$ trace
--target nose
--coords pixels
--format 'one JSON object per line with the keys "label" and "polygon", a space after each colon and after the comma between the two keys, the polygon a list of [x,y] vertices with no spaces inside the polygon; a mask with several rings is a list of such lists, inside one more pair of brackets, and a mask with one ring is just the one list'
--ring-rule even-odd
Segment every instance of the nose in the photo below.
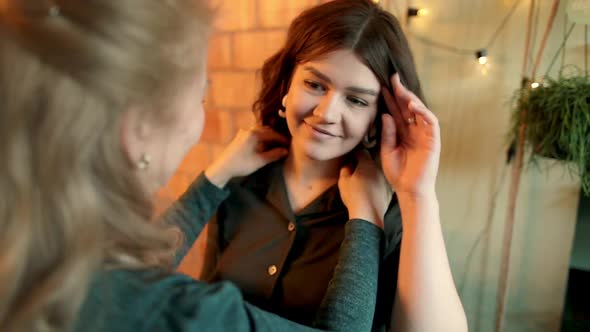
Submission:
{"label": "nose", "polygon": [[318,104],[315,108],[313,112],[314,116],[320,119],[327,124],[332,124],[336,123],[340,120],[341,112],[341,106],[339,102],[339,99],[336,93],[329,93],[324,95]]}

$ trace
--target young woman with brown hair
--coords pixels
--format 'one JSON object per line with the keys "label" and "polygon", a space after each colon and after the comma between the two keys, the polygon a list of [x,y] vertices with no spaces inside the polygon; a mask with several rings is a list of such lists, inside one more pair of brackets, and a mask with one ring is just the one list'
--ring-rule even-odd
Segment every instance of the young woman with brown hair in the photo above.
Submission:
{"label": "young woman with brown hair", "polygon": [[[201,278],[208,281],[231,280],[239,286],[246,299],[260,307],[303,324],[311,324],[316,316],[336,267],[348,219],[356,218],[374,220],[384,228],[385,239],[382,251],[374,329],[379,330],[461,331],[466,327],[464,313],[453,282],[442,236],[433,179],[418,179],[421,168],[408,159],[405,171],[414,180],[429,183],[415,188],[416,183],[396,180],[387,176],[396,193],[377,191],[368,197],[375,208],[358,210],[356,203],[367,205],[355,192],[341,183],[343,168],[360,155],[371,155],[388,175],[387,152],[382,149],[382,114],[396,115],[399,142],[403,148],[413,148],[414,142],[406,140],[416,125],[414,118],[401,115],[425,107],[411,52],[399,23],[393,16],[369,0],[334,0],[304,11],[291,23],[285,44],[265,62],[261,72],[262,87],[254,106],[259,123],[285,136],[290,150],[284,160],[272,163],[250,175],[240,170],[243,164],[235,155],[236,149],[230,146],[205,172],[212,182],[230,192],[211,221],[205,264]],[[396,92],[396,98],[388,104],[382,89]],[[423,209],[427,211],[422,222],[411,220]],[[379,187],[381,172],[377,171],[375,187]]]}

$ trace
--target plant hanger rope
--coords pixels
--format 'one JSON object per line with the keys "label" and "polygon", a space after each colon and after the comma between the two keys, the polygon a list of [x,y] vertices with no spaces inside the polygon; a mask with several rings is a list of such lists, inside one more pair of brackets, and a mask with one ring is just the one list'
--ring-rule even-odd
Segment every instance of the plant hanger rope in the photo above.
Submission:
{"label": "plant hanger rope", "polygon": [[[560,53],[562,54],[562,59],[565,58],[565,54],[561,51],[566,49],[565,48],[566,43],[570,36],[576,24],[577,23],[572,23],[569,28],[565,35],[564,39],[560,45],[560,46],[555,54],[552,59],[544,76],[548,76]],[[563,68],[563,63],[562,66]]]}
{"label": "plant hanger rope", "polygon": [[588,77],[588,26],[586,23],[584,31],[585,35],[584,41],[585,40],[584,52],[585,64],[585,76]]}
{"label": "plant hanger rope", "polygon": [[526,72],[528,68],[528,64],[530,55],[532,48],[531,41],[532,41],[531,37],[531,33],[533,22],[533,15],[535,7],[535,0],[531,0],[531,2],[529,10],[529,14],[527,22],[527,27],[525,39],[525,51],[522,69],[521,73],[521,77],[524,79],[526,76]]}
{"label": "plant hanger rope", "polygon": [[[516,158],[513,166],[509,194],[508,208],[503,240],[499,282],[497,303],[496,308],[496,332],[501,332],[503,327],[506,304],[507,282],[509,271],[510,256],[514,225],[516,204],[523,164],[526,126],[526,121],[521,121],[516,149]],[[530,76],[531,80],[534,80],[547,42],[548,37],[552,29],[560,1],[554,0],[548,21]],[[525,108],[521,114],[521,119],[524,120],[526,115],[527,110]],[[530,10],[532,11],[536,2],[532,1]],[[529,51],[525,51],[525,61],[527,61]],[[529,21],[528,26],[531,27],[530,19],[532,15],[529,14]],[[526,77],[523,77],[523,81],[526,82]],[[530,84],[527,84],[527,88],[530,89]],[[522,72],[526,74],[526,68]],[[528,47],[528,39],[526,47]]]}

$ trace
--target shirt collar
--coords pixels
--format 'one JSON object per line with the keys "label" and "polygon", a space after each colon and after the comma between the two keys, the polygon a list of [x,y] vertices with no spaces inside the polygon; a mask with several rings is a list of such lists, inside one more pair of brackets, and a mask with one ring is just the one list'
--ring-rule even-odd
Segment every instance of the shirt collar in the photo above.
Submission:
{"label": "shirt collar", "polygon": [[[268,180],[268,189],[266,195],[266,200],[287,218],[291,221],[295,221],[295,215],[290,205],[286,184],[283,174],[283,166],[282,162],[275,162],[267,171],[264,175]],[[322,214],[326,213],[331,214],[346,212],[346,208],[341,200],[337,184],[333,185],[299,212],[297,216],[301,217],[313,214]]]}

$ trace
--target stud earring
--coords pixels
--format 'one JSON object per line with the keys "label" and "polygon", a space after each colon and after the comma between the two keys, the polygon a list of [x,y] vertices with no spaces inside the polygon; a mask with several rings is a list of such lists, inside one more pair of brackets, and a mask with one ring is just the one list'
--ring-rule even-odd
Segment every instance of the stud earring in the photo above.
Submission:
{"label": "stud earring", "polygon": [[370,149],[376,146],[377,142],[376,135],[376,131],[375,127],[372,127],[369,131],[363,138],[362,143],[365,148]]}
{"label": "stud earring", "polygon": [[146,170],[149,166],[151,161],[151,157],[149,154],[143,153],[142,153],[138,162],[137,163],[137,168],[141,170]]}

